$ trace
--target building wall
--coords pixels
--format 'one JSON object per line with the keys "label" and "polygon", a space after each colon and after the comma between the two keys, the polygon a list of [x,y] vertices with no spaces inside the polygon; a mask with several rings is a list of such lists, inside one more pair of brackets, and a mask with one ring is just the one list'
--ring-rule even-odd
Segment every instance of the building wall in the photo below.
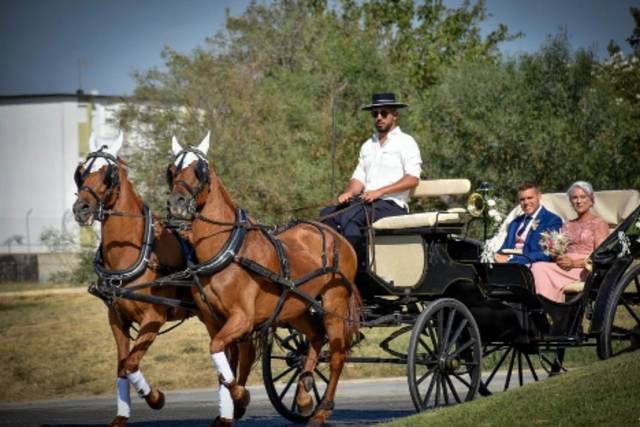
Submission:
{"label": "building wall", "polygon": [[[115,102],[109,100],[87,101],[71,96],[1,100],[0,105],[0,192],[0,253],[24,253],[45,252],[49,249],[40,241],[40,235],[46,228],[78,234],[78,227],[73,218],[71,210],[76,191],[73,175],[78,162],[87,154],[89,133],[97,128],[101,133],[118,134],[108,122]],[[16,241],[12,236],[21,236],[21,242]]]}

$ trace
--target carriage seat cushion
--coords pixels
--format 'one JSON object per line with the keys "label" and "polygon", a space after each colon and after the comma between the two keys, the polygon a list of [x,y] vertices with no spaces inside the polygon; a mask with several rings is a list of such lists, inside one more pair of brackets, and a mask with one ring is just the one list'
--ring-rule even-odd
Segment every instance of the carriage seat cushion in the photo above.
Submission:
{"label": "carriage seat cushion", "polygon": [[585,282],[583,281],[577,281],[567,284],[563,289],[563,293],[568,294],[574,294],[582,292],[584,290]]}
{"label": "carriage seat cushion", "polygon": [[[592,209],[593,212],[604,220],[613,228],[628,216],[640,203],[640,193],[636,190],[606,190],[606,191],[595,191],[595,202]],[[543,194],[542,203],[546,208],[560,216],[564,222],[574,219],[576,215],[566,194],[562,193],[552,193],[548,194]]]}
{"label": "carriage seat cushion", "polygon": [[[454,208],[444,212],[425,212],[406,215],[387,217],[374,222],[373,228],[377,230],[402,229],[412,228],[431,227],[438,225],[442,225],[461,224],[463,221],[461,213],[466,211],[461,208]],[[450,195],[460,195],[468,193],[471,188],[471,182],[467,179],[440,179],[436,180],[421,180],[416,188],[411,191],[412,197],[436,197]]]}
{"label": "carriage seat cushion", "polygon": [[440,212],[426,212],[406,215],[394,216],[383,218],[373,223],[373,228],[377,230],[402,229],[412,228],[431,227],[438,225],[444,225],[461,224],[463,221],[461,213],[466,212],[461,208],[456,208],[448,211]]}

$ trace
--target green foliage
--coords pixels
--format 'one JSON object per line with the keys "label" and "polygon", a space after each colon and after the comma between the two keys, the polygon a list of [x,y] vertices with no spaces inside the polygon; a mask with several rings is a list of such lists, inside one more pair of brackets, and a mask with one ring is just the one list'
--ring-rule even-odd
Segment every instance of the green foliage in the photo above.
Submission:
{"label": "green foliage", "polygon": [[[136,94],[119,118],[121,126],[142,136],[139,148],[128,158],[138,189],[155,210],[163,213],[166,197],[165,171],[172,158],[169,152],[171,136],[175,134],[183,144],[197,144],[209,129],[212,133],[210,160],[237,203],[262,221],[285,221],[288,209],[315,204],[336,195],[346,184],[355,165],[360,144],[371,135],[371,119],[359,110],[373,92],[392,90],[412,106],[402,112],[401,127],[416,138],[423,154],[425,178],[467,177],[477,184],[485,180],[493,184],[495,193],[514,202],[516,185],[525,179],[539,182],[545,191],[563,191],[574,179],[589,179],[597,189],[640,188],[640,179],[635,170],[640,158],[639,86],[638,55],[626,57],[612,46],[613,57],[599,62],[590,51],[571,49],[565,32],[550,38],[538,52],[503,60],[496,49],[500,42],[514,38],[503,24],[486,37],[481,37],[479,25],[486,17],[485,1],[464,2],[457,8],[447,8],[442,0],[409,1],[345,0],[330,5],[323,0],[277,0],[267,3],[252,3],[240,17],[227,17],[226,30],[207,39],[205,44],[184,55],[167,47],[163,53],[166,67],[138,72]],[[312,218],[317,211],[306,212]]]}
{"label": "green foliage", "polygon": [[[410,1],[387,2],[376,0],[361,2],[346,0],[331,8],[323,1],[280,0],[265,4],[252,3],[240,17],[228,16],[226,29],[189,54],[181,54],[168,48],[162,53],[167,67],[163,70],[153,69],[136,74],[138,86],[133,100],[120,117],[120,124],[127,130],[135,130],[147,143],[129,159],[140,192],[157,209],[162,210],[166,198],[165,169],[171,158],[168,154],[171,136],[175,133],[182,143],[195,144],[211,129],[213,141],[210,160],[237,202],[263,220],[284,220],[287,209],[316,203],[335,195],[346,184],[354,167],[359,145],[371,135],[370,118],[359,110],[374,91],[392,90],[412,105],[424,103],[425,90],[435,84],[442,68],[464,59],[493,63],[497,58],[496,45],[510,37],[503,26],[484,39],[480,35],[478,24],[485,16],[484,2],[464,2],[458,9],[447,9],[441,1],[428,1],[417,6]],[[418,107],[404,118],[403,126],[413,133],[420,132],[424,125]]]}
{"label": "green foliage", "polygon": [[587,51],[571,52],[566,34],[560,34],[552,38],[535,54],[500,63],[464,63],[451,68],[431,92],[429,108],[426,118],[431,139],[439,142],[429,146],[424,156],[430,160],[436,176],[465,176],[476,182],[488,181],[494,185],[497,193],[515,201],[515,189],[520,182],[527,180],[538,182],[545,191],[563,191],[576,179],[588,180],[598,189],[639,188],[640,181],[635,171],[640,160],[638,113],[640,71],[636,57],[625,58],[620,52],[601,64]]}
{"label": "green foliage", "polygon": [[78,246],[72,233],[60,231],[54,228],[47,228],[40,234],[40,239],[50,252],[65,253],[69,254],[68,267],[51,275],[49,280],[54,283],[68,283],[82,285],[86,285],[95,280],[95,274],[93,268],[93,262],[97,240],[94,233],[91,234],[91,238],[88,242],[84,242]]}

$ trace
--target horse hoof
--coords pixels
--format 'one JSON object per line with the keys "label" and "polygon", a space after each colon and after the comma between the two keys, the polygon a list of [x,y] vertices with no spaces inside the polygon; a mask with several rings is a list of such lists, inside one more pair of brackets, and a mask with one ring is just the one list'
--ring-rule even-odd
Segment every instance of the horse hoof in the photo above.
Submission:
{"label": "horse hoof", "polygon": [[218,416],[211,424],[210,427],[227,427],[232,426],[233,422],[233,420],[232,420]]}
{"label": "horse hoof", "polygon": [[308,421],[307,426],[310,427],[319,427],[325,425],[326,420],[328,419],[332,412],[333,411],[322,409],[318,409],[320,410],[317,410],[313,417]]}
{"label": "horse hoof", "polygon": [[244,386],[236,385],[230,392],[232,399],[234,403],[234,407],[238,406],[243,408],[247,408],[250,402],[250,392]]}
{"label": "horse hoof", "polygon": [[306,417],[310,416],[313,412],[314,406],[313,398],[308,394],[299,394],[296,398],[296,404],[298,407],[299,412],[301,416]]}
{"label": "horse hoof", "polygon": [[234,404],[234,420],[238,420],[242,418],[246,412],[246,407],[242,407],[236,406]]}
{"label": "horse hoof", "polygon": [[157,410],[162,409],[165,403],[165,397],[163,393],[158,389],[152,389],[152,391],[146,396],[144,398],[150,408]]}
{"label": "horse hoof", "polygon": [[116,416],[113,421],[109,424],[109,427],[125,427],[128,420],[128,418],[123,416]]}

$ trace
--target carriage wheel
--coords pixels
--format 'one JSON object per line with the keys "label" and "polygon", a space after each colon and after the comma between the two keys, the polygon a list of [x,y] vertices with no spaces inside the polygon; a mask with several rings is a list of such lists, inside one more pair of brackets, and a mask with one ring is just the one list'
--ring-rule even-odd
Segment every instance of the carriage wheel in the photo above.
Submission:
{"label": "carriage wheel", "polygon": [[[277,328],[264,335],[262,345],[262,366],[263,380],[268,397],[276,411],[290,421],[300,423],[308,421],[311,416],[303,416],[300,412],[295,400],[297,389],[298,380],[301,373],[306,359],[309,344],[305,336],[290,328]],[[314,375],[315,380],[312,392],[316,405],[320,402],[324,395],[328,381],[329,376],[327,352],[322,351]]]}
{"label": "carriage wheel", "polygon": [[640,349],[640,265],[636,265],[624,275],[611,294],[605,309],[604,321],[602,331],[598,339],[597,349],[599,358],[606,359],[624,353]]}
{"label": "carriage wheel", "polygon": [[428,305],[418,318],[413,329],[408,349],[408,380],[411,397],[417,411],[472,400],[476,394],[481,381],[481,364],[482,358],[480,334],[476,322],[469,310],[460,302],[454,299],[445,298]]}
{"label": "carriage wheel", "polygon": [[530,380],[537,381],[545,377],[558,374],[565,370],[563,364],[565,349],[552,347],[544,348],[533,345],[511,344],[488,344],[483,351],[483,356],[485,363],[493,361],[490,373],[484,377],[480,389],[480,393],[485,396],[490,395],[489,388],[491,384],[500,384],[501,392],[513,387],[521,386]]}

